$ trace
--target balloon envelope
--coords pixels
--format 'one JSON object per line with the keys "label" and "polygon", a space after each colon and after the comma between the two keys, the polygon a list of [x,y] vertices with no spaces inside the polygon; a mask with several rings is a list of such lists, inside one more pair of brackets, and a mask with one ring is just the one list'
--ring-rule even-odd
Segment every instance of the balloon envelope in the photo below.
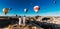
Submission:
{"label": "balloon envelope", "polygon": [[5,15],[7,14],[9,9],[7,8],[3,8],[3,11]]}
{"label": "balloon envelope", "polygon": [[28,13],[26,12],[28,11],[27,8],[26,9],[25,7],[24,12]]}
{"label": "balloon envelope", "polygon": [[34,6],[34,8],[33,8],[35,12],[38,12],[40,8],[38,7],[40,6]]}
{"label": "balloon envelope", "polygon": [[12,10],[12,8],[9,8],[9,10]]}
{"label": "balloon envelope", "polygon": [[53,3],[56,4],[56,0],[54,0]]}

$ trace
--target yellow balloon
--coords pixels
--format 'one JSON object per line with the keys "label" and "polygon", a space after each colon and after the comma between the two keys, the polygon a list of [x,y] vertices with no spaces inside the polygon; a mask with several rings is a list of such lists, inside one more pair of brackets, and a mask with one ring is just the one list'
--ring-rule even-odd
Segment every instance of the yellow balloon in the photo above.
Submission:
{"label": "yellow balloon", "polygon": [[7,14],[9,9],[7,8],[3,8],[3,11],[5,15]]}

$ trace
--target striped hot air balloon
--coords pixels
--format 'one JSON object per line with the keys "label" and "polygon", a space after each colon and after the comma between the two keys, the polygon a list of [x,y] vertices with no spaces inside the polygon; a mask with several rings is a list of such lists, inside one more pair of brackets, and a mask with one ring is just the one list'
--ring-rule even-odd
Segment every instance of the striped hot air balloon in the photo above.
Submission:
{"label": "striped hot air balloon", "polygon": [[38,6],[34,6],[34,8],[33,8],[36,13],[39,11],[40,7]]}
{"label": "striped hot air balloon", "polygon": [[3,8],[3,11],[5,15],[7,14],[9,10],[12,10],[12,8]]}
{"label": "striped hot air balloon", "polygon": [[7,14],[9,9],[7,8],[3,8],[3,11],[5,15]]}

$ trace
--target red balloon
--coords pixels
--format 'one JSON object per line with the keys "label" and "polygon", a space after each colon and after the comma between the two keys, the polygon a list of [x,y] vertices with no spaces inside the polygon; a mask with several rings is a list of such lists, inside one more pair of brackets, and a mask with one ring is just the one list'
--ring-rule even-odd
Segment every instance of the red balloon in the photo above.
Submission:
{"label": "red balloon", "polygon": [[40,8],[38,7],[40,6],[34,6],[34,11],[37,12],[38,12]]}

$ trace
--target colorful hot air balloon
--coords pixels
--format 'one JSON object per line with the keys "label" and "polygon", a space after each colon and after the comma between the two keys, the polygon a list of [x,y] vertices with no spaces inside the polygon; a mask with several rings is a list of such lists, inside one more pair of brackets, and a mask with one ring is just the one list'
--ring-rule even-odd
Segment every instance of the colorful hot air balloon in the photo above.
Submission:
{"label": "colorful hot air balloon", "polygon": [[34,8],[33,8],[36,13],[39,11],[40,7],[38,6],[34,6]]}
{"label": "colorful hot air balloon", "polygon": [[25,7],[24,12],[27,13],[28,9],[26,8]]}
{"label": "colorful hot air balloon", "polygon": [[3,8],[3,11],[5,15],[7,14],[9,9],[7,8]]}

